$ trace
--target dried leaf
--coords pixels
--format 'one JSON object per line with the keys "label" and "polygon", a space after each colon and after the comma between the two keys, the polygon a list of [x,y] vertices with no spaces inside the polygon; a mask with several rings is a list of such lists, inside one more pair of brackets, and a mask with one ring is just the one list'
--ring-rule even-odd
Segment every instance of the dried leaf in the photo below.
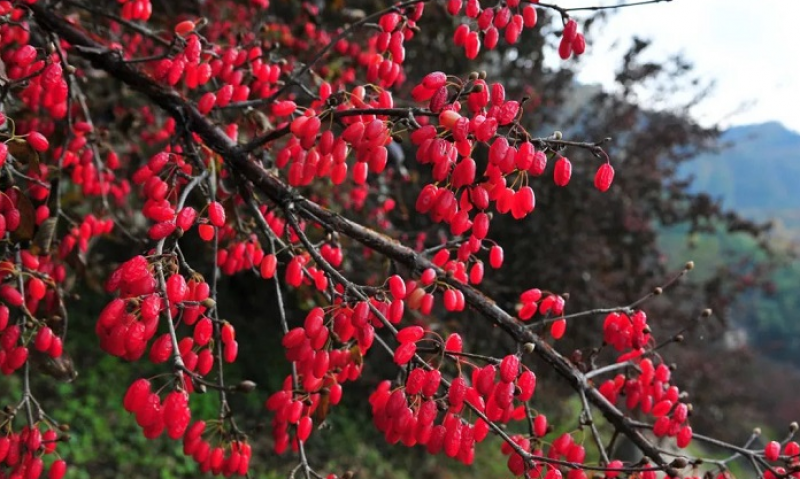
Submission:
{"label": "dried leaf", "polygon": [[26,140],[22,138],[16,138],[7,143],[9,153],[18,161],[29,166],[29,175],[39,175],[40,171],[39,165],[40,161],[38,152],[32,148]]}
{"label": "dried leaf", "polygon": [[353,361],[355,365],[360,366],[363,364],[363,356],[359,346],[354,344],[349,351],[351,360]]}
{"label": "dried leaf", "polygon": [[30,249],[31,253],[35,255],[48,255],[57,230],[57,217],[51,217],[44,220],[37,230],[33,240],[33,243]]}
{"label": "dried leaf", "polygon": [[34,369],[55,379],[61,382],[69,383],[73,381],[77,378],[78,374],[76,370],[72,359],[66,351],[59,358],[53,358],[44,353],[31,349],[30,361]]}
{"label": "dried leaf", "polygon": [[314,424],[318,425],[322,424],[327,417],[330,407],[330,396],[329,392],[324,388],[320,396],[319,402],[315,411],[314,412]]}
{"label": "dried leaf", "polygon": [[28,240],[33,238],[35,227],[35,209],[30,200],[16,185],[13,189],[17,190],[17,204],[16,206],[20,213],[20,225],[12,234],[12,239],[16,242]]}

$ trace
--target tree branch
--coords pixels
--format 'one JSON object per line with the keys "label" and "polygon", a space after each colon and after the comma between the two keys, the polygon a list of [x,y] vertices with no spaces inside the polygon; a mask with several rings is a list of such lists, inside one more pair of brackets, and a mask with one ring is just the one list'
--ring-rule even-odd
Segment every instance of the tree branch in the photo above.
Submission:
{"label": "tree branch", "polygon": [[678,472],[668,465],[657,448],[633,426],[628,418],[588,383],[583,374],[549,344],[525,327],[478,290],[448,277],[444,272],[418,253],[394,240],[297,195],[279,179],[271,175],[259,165],[250,161],[245,151],[187,101],[174,91],[159,84],[149,76],[143,73],[100,44],[40,3],[29,6],[41,27],[57,34],[74,46],[77,54],[129,86],[143,94],[173,117],[182,122],[210,148],[220,155],[228,166],[236,170],[274,202],[280,205],[294,204],[297,212],[304,217],[321,219],[331,229],[354,240],[415,271],[433,268],[441,281],[462,292],[467,303],[484,317],[501,328],[519,344],[530,343],[535,345],[535,353],[550,366],[577,391],[583,391],[588,401],[596,407],[614,427],[626,436],[648,457],[669,475],[675,476]]}

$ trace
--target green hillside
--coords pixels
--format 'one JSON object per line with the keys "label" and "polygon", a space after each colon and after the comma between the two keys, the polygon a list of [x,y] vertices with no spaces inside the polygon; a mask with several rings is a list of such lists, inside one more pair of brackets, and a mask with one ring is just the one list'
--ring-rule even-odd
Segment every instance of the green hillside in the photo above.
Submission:
{"label": "green hillside", "polygon": [[800,134],[789,130],[776,121],[762,124],[739,126],[727,130],[722,136],[722,149],[716,153],[703,155],[683,166],[683,173],[694,177],[693,190],[707,193],[722,200],[724,206],[755,220],[762,221],[773,217],[792,231],[793,236],[800,237],[800,160]]}
{"label": "green hillside", "polygon": [[[800,301],[797,291],[800,286],[800,261],[791,253],[800,237],[800,135],[775,122],[730,128],[722,136],[722,147],[718,153],[703,155],[683,165],[682,173],[694,177],[693,192],[704,192],[721,201],[723,206],[757,222],[774,221],[773,241],[774,253],[779,257],[770,259],[775,267],[761,287],[742,291],[735,306],[730,311],[732,321],[747,331],[751,346],[774,359],[800,365],[800,320],[798,316]],[[698,266],[697,276],[708,275],[719,268],[728,267],[744,259],[749,265],[769,260],[753,238],[744,235],[706,234],[687,237],[687,226],[678,226],[661,231],[659,243],[669,258],[676,266],[686,258],[693,258]]]}

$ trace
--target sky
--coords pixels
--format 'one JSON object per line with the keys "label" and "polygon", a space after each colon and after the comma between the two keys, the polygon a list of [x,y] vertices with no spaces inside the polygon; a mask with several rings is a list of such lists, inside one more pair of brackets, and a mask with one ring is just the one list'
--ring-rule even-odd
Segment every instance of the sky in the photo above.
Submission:
{"label": "sky", "polygon": [[[650,60],[680,52],[696,66],[695,72],[704,80],[714,80],[717,84],[710,97],[692,113],[704,124],[719,123],[724,126],[777,121],[800,133],[800,44],[797,40],[797,22],[800,17],[800,0],[673,0],[669,2],[619,9],[588,48],[581,62],[583,66],[579,79],[582,83],[612,84],[614,71],[622,54],[634,35],[652,39]],[[557,4],[564,7],[577,7],[618,4],[620,0],[560,0]],[[579,20],[583,12],[574,12]]]}

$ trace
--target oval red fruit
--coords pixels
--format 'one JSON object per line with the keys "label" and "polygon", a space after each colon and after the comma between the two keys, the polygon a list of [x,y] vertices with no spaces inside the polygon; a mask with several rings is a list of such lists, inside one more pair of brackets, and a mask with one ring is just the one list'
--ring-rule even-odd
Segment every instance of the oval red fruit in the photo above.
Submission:
{"label": "oval red fruit", "polygon": [[595,175],[594,184],[597,189],[602,192],[607,191],[610,187],[613,181],[615,172],[612,166],[608,163],[603,163],[600,167]]}
{"label": "oval red fruit", "polygon": [[571,177],[572,171],[572,166],[570,161],[565,157],[561,157],[556,163],[554,174],[554,180],[556,184],[561,187],[566,186],[569,182]]}
{"label": "oval red fruit", "polygon": [[38,152],[45,152],[49,147],[49,142],[43,134],[33,131],[28,134],[28,142],[31,147]]}
{"label": "oval red fruit", "polygon": [[211,202],[208,207],[208,211],[209,219],[214,226],[218,227],[222,227],[225,223],[226,217],[224,209],[222,205],[218,202]]}

